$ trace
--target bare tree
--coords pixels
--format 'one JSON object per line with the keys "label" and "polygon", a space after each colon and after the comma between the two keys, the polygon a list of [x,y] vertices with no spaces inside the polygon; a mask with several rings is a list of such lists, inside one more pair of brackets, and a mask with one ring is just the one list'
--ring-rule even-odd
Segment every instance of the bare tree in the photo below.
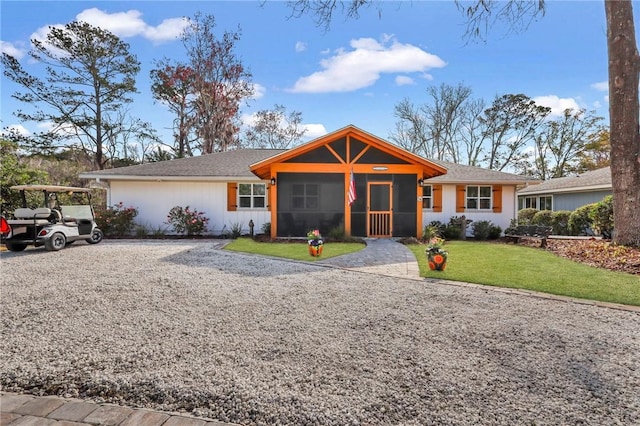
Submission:
{"label": "bare tree", "polygon": [[35,39],[31,40],[34,47],[29,53],[32,59],[46,66],[46,81],[28,74],[14,57],[3,52],[2,61],[5,76],[27,89],[22,93],[15,93],[13,97],[36,108],[34,113],[18,111],[14,114],[22,120],[53,124],[53,128],[33,139],[30,145],[38,151],[50,150],[73,143],[92,156],[94,168],[104,169],[110,159],[105,154],[105,135],[117,124],[110,121],[108,115],[118,111],[132,101],[131,94],[136,92],[135,78],[140,69],[140,65],[135,56],[129,53],[129,46],[109,31],[81,22],[72,22],[61,28],[50,27],[45,41]]}
{"label": "bare tree", "polygon": [[429,143],[427,123],[425,118],[418,109],[406,98],[394,107],[394,115],[399,119],[396,123],[396,131],[390,135],[390,140],[399,146],[411,152],[421,155],[426,158],[437,158],[437,152]]}
{"label": "bare tree", "polygon": [[256,113],[254,123],[248,126],[243,143],[243,147],[287,149],[299,143],[307,130],[301,126],[302,120],[302,113],[298,111],[294,111],[287,115],[286,108],[282,105],[275,105],[273,110],[261,110]]}
{"label": "bare tree", "polygon": [[470,101],[464,111],[461,122],[459,138],[461,149],[463,146],[466,159],[466,164],[473,166],[479,166],[482,158],[483,149],[486,133],[484,120],[482,120],[482,116],[486,107],[486,102],[482,99],[476,99]]}

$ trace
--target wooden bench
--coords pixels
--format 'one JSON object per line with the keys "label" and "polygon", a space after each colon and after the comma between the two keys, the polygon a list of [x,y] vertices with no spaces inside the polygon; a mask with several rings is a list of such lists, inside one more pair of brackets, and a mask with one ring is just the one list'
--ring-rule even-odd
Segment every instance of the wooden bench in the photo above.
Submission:
{"label": "wooden bench", "polygon": [[522,239],[527,238],[540,239],[540,247],[546,247],[547,239],[552,233],[553,229],[551,226],[529,225],[517,225],[519,226],[507,228],[505,231],[505,237],[508,242],[518,243]]}

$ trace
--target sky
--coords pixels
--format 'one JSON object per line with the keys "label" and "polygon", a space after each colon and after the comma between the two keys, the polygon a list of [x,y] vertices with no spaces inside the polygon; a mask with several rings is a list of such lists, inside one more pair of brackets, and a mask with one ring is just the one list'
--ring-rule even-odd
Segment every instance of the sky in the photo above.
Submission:
{"label": "sky", "polygon": [[[519,33],[510,33],[500,23],[491,28],[485,41],[468,42],[465,38],[465,20],[452,1],[381,2],[379,8],[362,9],[359,19],[347,19],[337,12],[328,31],[315,25],[313,16],[291,17],[291,10],[285,1],[4,1],[0,3],[0,49],[18,59],[27,72],[43,77],[42,66],[29,59],[30,39],[44,39],[49,27],[79,20],[107,29],[129,44],[131,53],[142,63],[136,83],[137,90],[131,110],[134,115],[151,123],[166,143],[172,140],[170,124],[174,118],[163,105],[155,102],[151,95],[149,74],[157,61],[167,58],[179,61],[187,57],[179,36],[188,18],[199,12],[215,16],[217,35],[240,29],[241,37],[236,46],[237,55],[252,74],[257,95],[241,108],[243,122],[249,122],[257,110],[273,109],[276,104],[285,106],[287,112],[300,111],[307,131],[306,141],[351,124],[387,140],[395,128],[394,107],[406,98],[416,106],[428,102],[427,87],[464,84],[472,89],[472,96],[490,104],[495,96],[524,93],[559,116],[565,108],[584,108],[608,119],[606,25],[603,1],[547,1],[547,13]],[[39,129],[35,123],[20,123],[12,112],[25,107],[11,98],[12,93],[23,90],[2,75],[0,82],[1,103],[0,114],[1,128],[14,127],[28,133]],[[633,2],[636,26],[640,25],[640,2]]]}

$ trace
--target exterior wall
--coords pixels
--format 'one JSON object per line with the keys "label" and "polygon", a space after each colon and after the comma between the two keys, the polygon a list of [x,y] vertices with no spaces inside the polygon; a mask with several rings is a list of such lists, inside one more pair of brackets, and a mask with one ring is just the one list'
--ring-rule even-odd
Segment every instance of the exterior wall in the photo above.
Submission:
{"label": "exterior wall", "polygon": [[572,211],[584,205],[598,202],[608,195],[612,195],[612,191],[594,191],[596,192],[570,193],[557,194],[553,195],[553,199],[552,203],[554,211],[563,210],[567,210]]}
{"label": "exterior wall", "polygon": [[[240,223],[244,234],[249,232],[248,221],[253,220],[255,233],[261,233],[262,225],[266,222],[270,222],[270,212],[266,209],[239,209],[235,211],[227,211],[227,182],[204,182],[182,181],[177,182],[133,181],[111,181],[109,193],[108,205],[114,205],[121,202],[127,207],[131,206],[137,208],[139,212],[135,220],[136,224],[147,226],[153,231],[159,229],[166,229],[166,233],[170,233],[169,225],[165,223],[170,209],[176,206],[189,207],[204,213],[209,219],[207,234],[219,235],[226,231],[230,231],[232,224]],[[245,183],[256,183],[256,181],[248,181]]]}
{"label": "exterior wall", "polygon": [[[515,186],[502,185],[502,213],[495,213],[491,211],[473,210],[468,210],[464,212],[456,212],[456,184],[443,184],[442,212],[433,212],[432,209],[423,209],[423,227],[434,221],[439,221],[447,225],[451,217],[464,215],[468,220],[479,221],[485,220],[490,221],[494,224],[501,227],[503,231],[510,226],[511,219],[517,218],[515,198]],[[471,226],[467,230],[467,235],[472,237]]]}

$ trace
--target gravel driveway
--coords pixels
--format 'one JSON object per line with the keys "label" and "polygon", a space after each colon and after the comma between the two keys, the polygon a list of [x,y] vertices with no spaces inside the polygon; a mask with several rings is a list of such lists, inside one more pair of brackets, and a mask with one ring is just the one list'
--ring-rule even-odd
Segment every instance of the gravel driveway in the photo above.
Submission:
{"label": "gravel driveway", "polygon": [[0,380],[3,390],[59,395],[195,414],[243,424],[510,425],[640,424],[640,316],[636,313],[361,273],[231,253],[216,249],[211,241],[107,241],[91,247],[82,242],[55,253],[39,249],[2,254]]}

